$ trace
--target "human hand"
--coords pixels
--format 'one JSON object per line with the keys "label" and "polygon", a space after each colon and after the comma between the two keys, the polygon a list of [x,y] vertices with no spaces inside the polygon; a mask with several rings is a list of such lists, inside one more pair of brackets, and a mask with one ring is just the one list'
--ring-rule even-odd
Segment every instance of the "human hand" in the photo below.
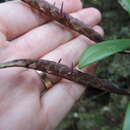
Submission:
{"label": "human hand", "polygon": [[[80,85],[66,80],[62,80],[56,84],[42,96],[40,96],[42,91],[44,87],[39,78],[37,74],[34,70],[29,70],[22,68],[9,68],[0,70],[0,130],[51,130],[55,128],[68,112],[72,106],[79,97],[83,92],[85,88]],[[0,47],[0,62],[3,62],[15,59],[26,58],[39,58],[56,61],[57,62],[60,58],[62,59],[61,63],[70,66],[73,64],[76,65],[78,61],[81,54],[85,48],[94,43],[85,37],[83,36],[79,36],[75,33],[68,29],[53,21],[47,22],[48,18],[46,17],[42,18],[37,14],[32,11],[28,6],[22,2],[18,1],[13,1],[0,4]],[[95,26],[101,21],[101,15],[99,11],[93,8],[81,9],[82,7],[80,0],[61,0],[64,1],[64,12],[71,13],[75,17],[94,27],[94,29],[102,35],[104,34],[100,26]],[[62,6],[60,0],[55,0],[58,7]],[[50,2],[51,4],[51,0],[47,0]]]}

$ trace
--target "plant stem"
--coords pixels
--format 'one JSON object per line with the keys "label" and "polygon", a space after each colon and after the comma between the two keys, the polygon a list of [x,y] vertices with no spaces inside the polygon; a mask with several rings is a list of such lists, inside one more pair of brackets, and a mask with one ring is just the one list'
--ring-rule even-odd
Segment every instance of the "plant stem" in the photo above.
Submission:
{"label": "plant stem", "polygon": [[18,59],[20,60],[15,60],[1,64],[0,65],[0,70],[1,68],[14,67],[24,67],[26,68],[38,70],[46,73],[53,74],[62,78],[64,78],[75,82],[85,86],[87,87],[91,87],[96,88],[107,91],[113,93],[115,93],[125,95],[130,95],[130,91],[128,90],[121,89],[114,86],[108,82],[104,80],[102,80],[93,75],[89,75],[91,74],[81,72],[76,69],[70,68],[68,66],[60,64],[53,61],[32,59]]}
{"label": "plant stem", "polygon": [[63,12],[63,5],[62,3],[61,9],[59,9],[53,5],[48,3],[47,1],[43,0],[21,0],[24,2],[28,4],[32,7],[38,10],[48,16],[52,19],[53,19],[66,26],[77,32],[79,32],[79,33],[84,35],[90,39],[96,42],[100,42],[103,41],[103,37],[97,32],[92,29],[92,27],[91,27],[87,24],[86,24],[79,20],[75,18],[70,15]]}

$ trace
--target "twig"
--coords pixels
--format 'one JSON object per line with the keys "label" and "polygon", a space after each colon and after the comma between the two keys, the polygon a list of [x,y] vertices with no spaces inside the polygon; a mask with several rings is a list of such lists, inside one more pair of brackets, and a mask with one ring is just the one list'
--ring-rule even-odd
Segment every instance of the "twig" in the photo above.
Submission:
{"label": "twig", "polygon": [[127,54],[125,55],[130,54],[130,51],[128,50],[124,50],[126,51],[119,52],[119,54]]}
{"label": "twig", "polygon": [[53,74],[57,76],[59,76],[66,79],[70,80],[83,85],[87,87],[91,87],[96,88],[110,92],[125,95],[130,95],[130,91],[128,90],[118,88],[112,85],[106,81],[104,80],[102,80],[93,75],[89,75],[91,74],[81,72],[76,69],[73,69],[73,72],[71,67],[70,69],[68,66],[57,63],[53,61],[44,60],[30,59],[18,59],[20,60],[15,60],[1,64],[0,65],[0,70],[1,68],[14,67],[23,67],[37,70],[51,74]]}
{"label": "twig", "polygon": [[28,4],[32,7],[38,10],[51,18],[68,27],[77,32],[86,36],[90,39],[96,42],[100,42],[103,41],[103,37],[97,32],[93,30],[90,26],[75,18],[71,16],[70,15],[63,12],[63,5],[62,3],[61,9],[59,9],[53,5],[48,3],[47,1],[43,0],[21,0],[24,2]]}

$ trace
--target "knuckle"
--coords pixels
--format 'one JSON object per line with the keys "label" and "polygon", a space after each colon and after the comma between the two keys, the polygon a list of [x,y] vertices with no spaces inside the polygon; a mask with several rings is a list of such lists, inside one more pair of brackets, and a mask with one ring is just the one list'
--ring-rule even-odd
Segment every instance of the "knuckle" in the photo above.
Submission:
{"label": "knuckle", "polygon": [[92,11],[90,12],[93,12],[94,15],[97,16],[97,17],[100,21],[102,19],[102,15],[100,11],[96,8],[92,7],[88,8]]}

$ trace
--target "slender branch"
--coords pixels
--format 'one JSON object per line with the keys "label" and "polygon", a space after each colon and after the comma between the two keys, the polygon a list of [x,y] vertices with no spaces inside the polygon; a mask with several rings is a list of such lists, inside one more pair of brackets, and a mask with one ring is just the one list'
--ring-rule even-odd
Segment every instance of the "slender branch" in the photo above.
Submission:
{"label": "slender branch", "polygon": [[121,89],[116,87],[112,85],[108,82],[104,80],[102,80],[93,75],[89,75],[91,74],[81,72],[76,69],[69,68],[68,66],[57,63],[53,61],[32,59],[18,59],[20,60],[15,60],[1,64],[0,65],[0,70],[1,68],[14,67],[23,67],[37,70],[51,74],[53,74],[57,76],[59,76],[66,79],[70,80],[83,85],[87,87],[91,87],[96,88],[110,92],[125,95],[130,95],[130,90]]}
{"label": "slender branch", "polygon": [[87,24],[86,24],[79,20],[75,18],[70,15],[63,12],[63,5],[62,3],[61,9],[59,9],[53,5],[48,3],[47,1],[43,0],[21,0],[24,2],[28,4],[32,7],[38,10],[51,18],[68,27],[75,31],[79,32],[79,33],[84,35],[86,36],[92,40],[96,42],[100,42],[103,41],[103,37],[97,32],[92,29],[92,27],[91,27]]}
{"label": "slender branch", "polygon": [[126,51],[119,52],[119,54],[130,54],[130,51],[128,50],[124,50]]}

